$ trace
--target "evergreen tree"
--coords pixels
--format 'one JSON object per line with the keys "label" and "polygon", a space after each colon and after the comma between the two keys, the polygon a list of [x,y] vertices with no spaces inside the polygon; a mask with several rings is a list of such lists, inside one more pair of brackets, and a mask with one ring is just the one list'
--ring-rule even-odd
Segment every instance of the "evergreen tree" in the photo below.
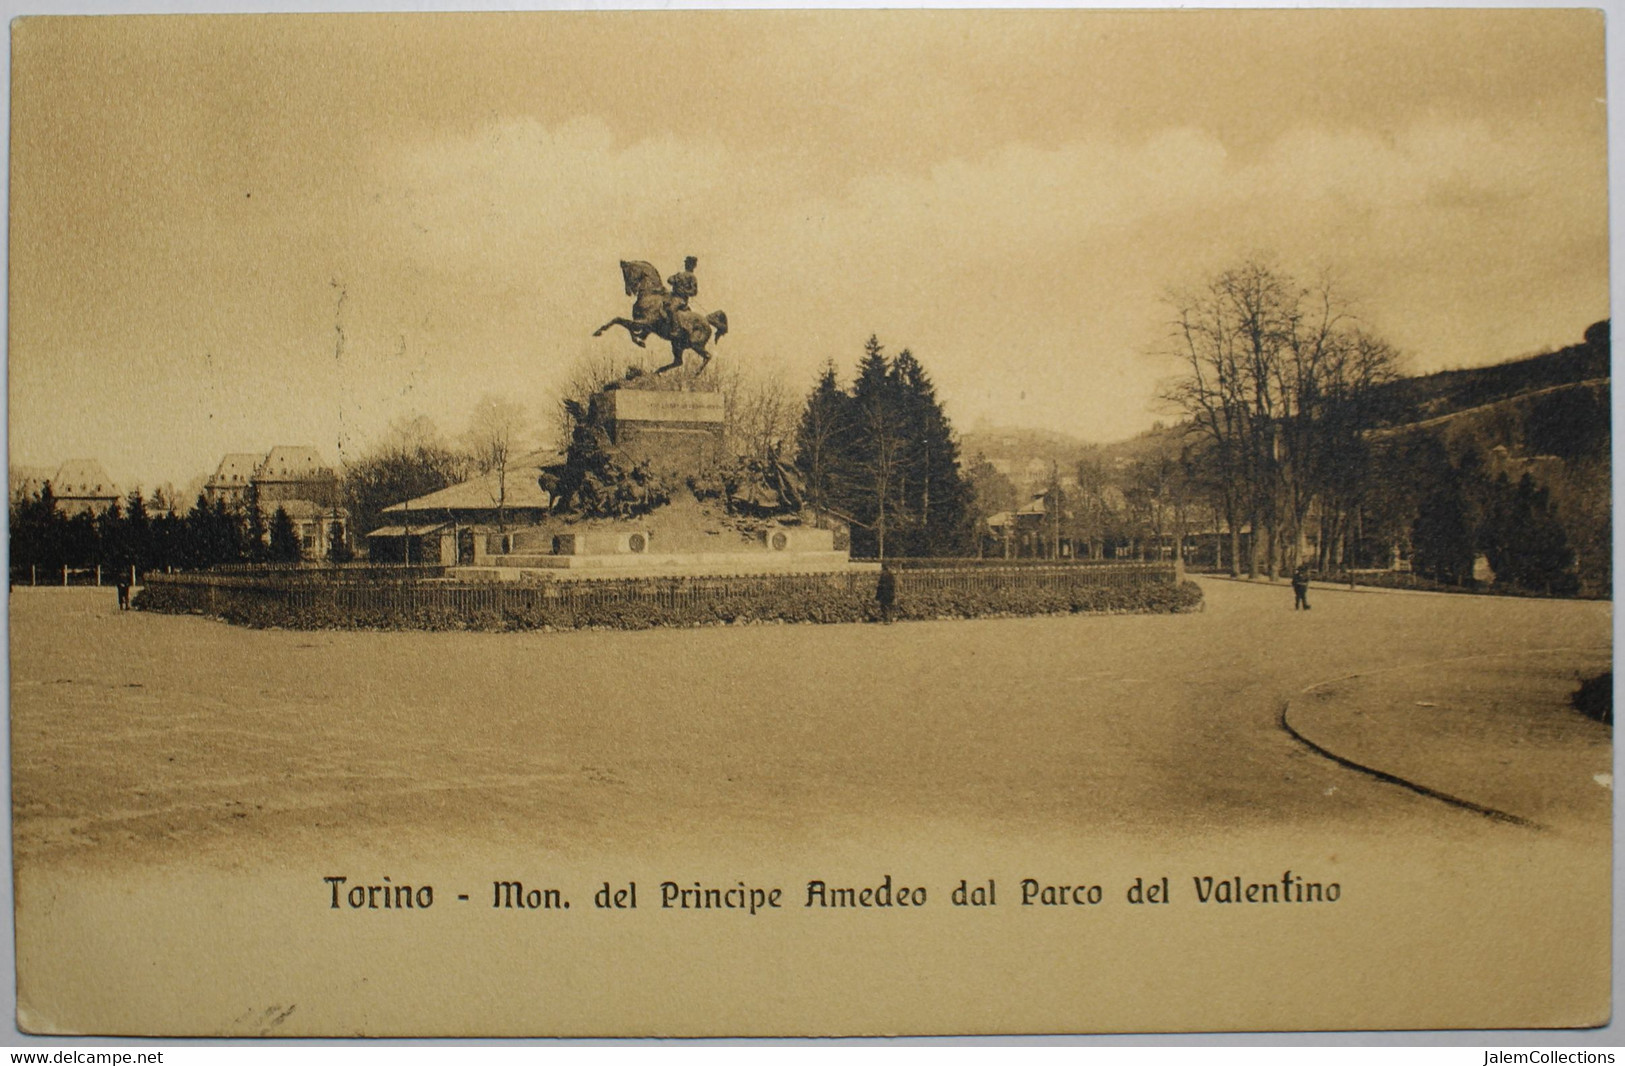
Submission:
{"label": "evergreen tree", "polygon": [[144,570],[152,564],[153,543],[152,522],[145,499],[139,487],[130,491],[127,500],[123,541],[124,556],[120,561],[120,568],[127,571],[132,567],[139,571]]}
{"label": "evergreen tree", "polygon": [[184,518],[168,510],[160,512],[151,519],[149,541],[150,555],[142,564],[145,570],[162,571],[183,566],[182,546],[184,542]]}
{"label": "evergreen tree", "polygon": [[270,526],[270,540],[269,553],[271,561],[284,563],[300,561],[301,556],[301,547],[293,521],[285,509],[279,505],[273,516]]}
{"label": "evergreen tree", "polygon": [[1486,509],[1483,537],[1484,549],[1497,578],[1530,590],[1545,592],[1572,592],[1576,586],[1573,552],[1563,527],[1551,505],[1547,491],[1537,485],[1530,473],[1525,473],[1514,490],[1503,473],[1496,481],[1494,499]]}
{"label": "evergreen tree", "polygon": [[795,465],[805,479],[808,501],[817,511],[839,506],[838,501],[844,499],[848,472],[843,468],[849,456],[852,417],[850,397],[839,388],[834,363],[830,360],[806,403],[798,429]]}
{"label": "evergreen tree", "polygon": [[329,526],[328,551],[328,560],[336,564],[342,564],[350,562],[354,557],[354,553],[345,535],[344,526],[335,511]]}
{"label": "evergreen tree", "polygon": [[852,391],[853,430],[849,443],[849,465],[853,472],[850,512],[861,528],[853,530],[853,547],[872,548],[877,558],[885,559],[888,533],[908,521],[902,496],[906,444],[904,408],[890,364],[876,336],[871,335],[865,346],[865,356],[860,363]]}
{"label": "evergreen tree", "polygon": [[100,562],[100,540],[97,517],[87,511],[82,511],[67,518],[61,527],[61,563],[71,568],[83,568],[95,565]]}
{"label": "evergreen tree", "polygon": [[1420,503],[1412,528],[1413,565],[1416,570],[1438,581],[1454,584],[1467,584],[1472,580],[1475,561],[1484,547],[1481,539],[1490,527],[1485,517],[1488,503],[1493,494],[1493,487],[1484,476],[1478,452],[1468,449],[1454,465],[1448,462]]}
{"label": "evergreen tree", "polygon": [[246,561],[245,532],[242,516],[227,505],[226,500],[222,497],[215,501],[212,512],[212,525],[216,548],[214,564],[234,564]]}
{"label": "evergreen tree", "polygon": [[1459,583],[1471,575],[1474,556],[1474,536],[1468,516],[1466,501],[1457,484],[1452,480],[1438,489],[1426,499],[1413,524],[1413,565],[1416,571],[1445,583]]}
{"label": "evergreen tree", "polygon": [[100,567],[105,580],[129,565],[132,553],[129,537],[129,528],[118,500],[115,499],[106,511],[92,516],[95,534],[93,565]]}
{"label": "evergreen tree", "polygon": [[251,481],[244,494],[244,539],[243,550],[246,561],[253,563],[265,563],[269,557],[269,534],[261,501],[258,485]]}
{"label": "evergreen tree", "polygon": [[904,447],[901,495],[905,511],[912,519],[906,531],[904,552],[914,555],[960,554],[970,550],[971,540],[967,519],[972,499],[971,488],[960,472],[958,444],[927,372],[907,348],[898,355],[891,368],[891,385],[902,413]]}
{"label": "evergreen tree", "polygon": [[205,495],[200,493],[184,521],[181,550],[180,554],[185,567],[195,569],[205,568],[226,561],[222,555],[222,539],[215,509],[211,507]]}
{"label": "evergreen tree", "polygon": [[62,549],[65,520],[58,509],[51,483],[47,480],[36,493],[22,496],[13,501],[10,532],[11,567],[18,580],[48,580],[48,575],[59,569],[63,562]]}

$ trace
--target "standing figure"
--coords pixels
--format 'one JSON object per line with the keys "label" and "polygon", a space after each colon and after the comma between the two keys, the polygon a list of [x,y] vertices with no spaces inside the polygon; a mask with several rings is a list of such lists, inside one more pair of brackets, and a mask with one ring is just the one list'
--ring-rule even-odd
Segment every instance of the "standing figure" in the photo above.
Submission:
{"label": "standing figure", "polygon": [[885,624],[891,624],[893,620],[893,612],[896,599],[896,577],[890,563],[883,565],[877,581],[876,599],[881,611],[882,619]]}
{"label": "standing figure", "polygon": [[1309,576],[1307,564],[1300,564],[1293,573],[1291,582],[1295,597],[1294,610],[1301,609],[1310,609],[1306,596],[1309,585]]}
{"label": "standing figure", "polygon": [[117,598],[118,610],[128,610],[130,606],[131,578],[127,572],[121,572],[116,580]]}

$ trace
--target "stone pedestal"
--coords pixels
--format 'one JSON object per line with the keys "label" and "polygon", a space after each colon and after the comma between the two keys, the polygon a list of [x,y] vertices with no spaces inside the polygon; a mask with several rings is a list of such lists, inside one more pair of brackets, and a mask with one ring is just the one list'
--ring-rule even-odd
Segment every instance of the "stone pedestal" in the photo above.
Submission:
{"label": "stone pedestal", "polygon": [[607,390],[594,398],[604,416],[611,441],[635,462],[645,462],[652,470],[682,477],[721,461],[725,453],[724,402],[721,393],[672,391],[624,388]]}

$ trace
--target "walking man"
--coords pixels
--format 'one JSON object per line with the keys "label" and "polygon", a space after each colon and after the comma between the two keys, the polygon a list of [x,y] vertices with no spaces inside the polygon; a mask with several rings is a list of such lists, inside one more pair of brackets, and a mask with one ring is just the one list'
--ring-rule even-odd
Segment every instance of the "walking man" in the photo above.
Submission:
{"label": "walking man", "polygon": [[890,564],[883,564],[877,583],[876,599],[881,611],[882,619],[885,624],[891,624],[893,620],[893,611],[896,598],[896,578]]}
{"label": "walking man", "polygon": [[1294,610],[1301,609],[1307,610],[1311,608],[1306,597],[1309,584],[1309,576],[1307,564],[1300,564],[1293,573],[1291,582],[1295,597]]}

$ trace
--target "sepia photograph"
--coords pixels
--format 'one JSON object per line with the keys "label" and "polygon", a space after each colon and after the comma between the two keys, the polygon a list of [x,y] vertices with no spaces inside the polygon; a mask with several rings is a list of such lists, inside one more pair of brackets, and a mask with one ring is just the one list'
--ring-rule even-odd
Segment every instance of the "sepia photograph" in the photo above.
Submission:
{"label": "sepia photograph", "polygon": [[1612,1015],[1613,822],[1610,249],[1604,12],[1575,9],[1088,10],[1056,9],[30,15],[11,21],[8,377],[10,756],[17,1030],[36,1037],[825,1037],[1546,1029],[1552,1043],[1594,1042]]}

